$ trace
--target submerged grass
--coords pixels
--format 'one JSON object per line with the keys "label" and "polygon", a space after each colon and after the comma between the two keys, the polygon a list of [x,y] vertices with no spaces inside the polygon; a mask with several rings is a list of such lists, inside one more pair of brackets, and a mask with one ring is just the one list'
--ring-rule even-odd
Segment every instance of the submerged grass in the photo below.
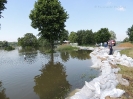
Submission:
{"label": "submerged grass", "polygon": [[[133,99],[133,67],[128,67],[121,65],[119,65],[117,66],[121,68],[121,71],[118,72],[123,75],[122,76],[122,77],[127,80],[128,80],[129,84],[129,86],[125,86],[120,84],[117,85],[117,88],[124,90],[125,90],[125,93],[122,97],[122,99]],[[133,58],[133,48],[129,48],[131,49],[125,49],[120,51],[121,54],[124,54],[128,56]]]}
{"label": "submerged grass", "polygon": [[78,47],[72,47],[71,45],[65,44],[63,45],[59,45],[57,49],[56,50],[60,51],[73,50],[78,50]]}

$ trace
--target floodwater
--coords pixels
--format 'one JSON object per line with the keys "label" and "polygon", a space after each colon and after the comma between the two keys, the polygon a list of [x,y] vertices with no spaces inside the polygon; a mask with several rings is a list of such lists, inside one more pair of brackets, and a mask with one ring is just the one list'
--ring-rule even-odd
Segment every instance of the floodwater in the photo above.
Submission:
{"label": "floodwater", "polygon": [[[91,60],[89,55],[91,51],[81,51],[61,52],[57,52],[53,54],[46,54],[40,51],[22,51],[17,49],[12,51],[8,51],[0,50],[0,99],[65,99],[66,96],[67,98],[68,93],[72,91],[77,88],[82,88],[85,83],[85,81],[89,81],[98,76],[99,75],[99,71],[94,69],[89,68],[92,64]],[[25,54],[26,58],[23,58]]]}

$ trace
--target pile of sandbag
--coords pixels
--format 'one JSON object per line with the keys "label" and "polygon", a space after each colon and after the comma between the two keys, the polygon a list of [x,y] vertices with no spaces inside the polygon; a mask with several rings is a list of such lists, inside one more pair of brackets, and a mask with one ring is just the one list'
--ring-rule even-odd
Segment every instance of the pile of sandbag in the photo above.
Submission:
{"label": "pile of sandbag", "polygon": [[108,55],[109,51],[109,49],[108,48],[100,47],[95,49],[94,50],[94,51],[90,53],[91,58],[93,63],[92,68],[96,68],[100,69],[101,73],[99,77],[94,78],[93,80],[89,82],[85,81],[85,85],[77,92],[72,96],[68,99],[105,99],[105,97],[109,97],[116,98],[121,96],[125,91],[120,89],[117,89],[116,87],[118,83],[128,86],[129,84],[129,82],[125,79],[122,78],[122,75],[118,74],[117,74],[120,69],[121,68],[118,68],[116,64],[119,64],[127,66],[133,66],[133,59],[125,55],[121,55],[118,51],[115,51],[113,55]]}

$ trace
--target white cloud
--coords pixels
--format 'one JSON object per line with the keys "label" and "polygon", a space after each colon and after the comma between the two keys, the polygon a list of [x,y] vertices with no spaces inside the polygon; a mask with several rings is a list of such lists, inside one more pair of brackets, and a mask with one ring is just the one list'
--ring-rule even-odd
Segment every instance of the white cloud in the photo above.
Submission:
{"label": "white cloud", "polygon": [[116,9],[119,11],[125,11],[125,7],[121,6]]}

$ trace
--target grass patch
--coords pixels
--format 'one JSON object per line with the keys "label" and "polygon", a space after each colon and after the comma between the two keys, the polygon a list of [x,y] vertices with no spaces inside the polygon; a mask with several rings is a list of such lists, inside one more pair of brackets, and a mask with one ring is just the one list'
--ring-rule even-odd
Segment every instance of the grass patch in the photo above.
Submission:
{"label": "grass patch", "polygon": [[[118,67],[122,70],[118,72],[123,75],[122,76],[122,77],[127,80],[128,80],[129,84],[129,86],[125,86],[120,84],[117,85],[117,88],[121,89],[125,91],[125,93],[122,97],[122,99],[133,99],[133,67],[127,67],[122,65],[118,65]],[[128,56],[128,57],[132,57],[133,59],[133,48],[128,48],[130,49],[125,49],[120,51],[121,54],[124,54]]]}
{"label": "grass patch", "polygon": [[124,94],[122,99],[133,99],[133,67],[128,67],[121,65],[119,65],[117,66],[121,68],[121,72],[120,70],[119,73],[122,74],[122,78],[126,79],[127,81],[128,79],[129,85],[130,86],[126,86],[119,84],[117,86],[117,88],[121,89],[125,91],[125,94]]}
{"label": "grass patch", "polygon": [[74,50],[78,50],[78,47],[73,47],[70,45],[65,44],[63,45],[59,45],[56,50],[61,51]]}
{"label": "grass patch", "polygon": [[120,51],[121,54],[124,54],[128,56],[129,57],[133,58],[133,48],[128,48],[130,49],[125,49]]}

